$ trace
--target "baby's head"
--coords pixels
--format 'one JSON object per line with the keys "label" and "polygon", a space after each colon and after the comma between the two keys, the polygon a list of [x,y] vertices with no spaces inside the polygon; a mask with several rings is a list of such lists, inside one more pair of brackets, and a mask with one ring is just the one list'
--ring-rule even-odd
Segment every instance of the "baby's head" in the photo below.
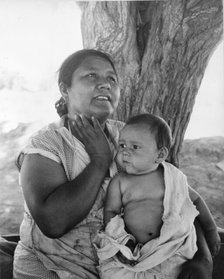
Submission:
{"label": "baby's head", "polygon": [[146,113],[142,114],[140,114],[132,117],[127,120],[125,127],[129,126],[131,129],[135,129],[135,127],[145,127],[149,132],[150,133],[154,135],[156,143],[157,143],[157,148],[159,149],[163,147],[166,147],[169,151],[171,147],[172,143],[172,135],[170,127],[164,119],[158,116],[152,114]]}
{"label": "baby's head", "polygon": [[170,128],[164,119],[160,117],[150,114],[146,113],[144,114],[140,114],[130,118],[126,123],[120,134],[119,141],[119,149],[117,157],[118,163],[124,170],[126,172],[132,174],[142,174],[150,172],[156,169],[161,162],[165,161],[167,157],[172,144],[172,137]]}

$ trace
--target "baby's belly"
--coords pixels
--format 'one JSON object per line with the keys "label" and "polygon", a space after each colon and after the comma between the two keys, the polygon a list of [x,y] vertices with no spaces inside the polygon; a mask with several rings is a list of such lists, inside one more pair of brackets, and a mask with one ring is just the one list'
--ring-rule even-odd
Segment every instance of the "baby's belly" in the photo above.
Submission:
{"label": "baby's belly", "polygon": [[125,206],[124,211],[124,219],[127,231],[134,236],[139,243],[145,243],[152,239],[153,239],[159,236],[162,223],[162,216],[163,210],[162,206],[157,205],[148,200],[141,201],[131,202]]}

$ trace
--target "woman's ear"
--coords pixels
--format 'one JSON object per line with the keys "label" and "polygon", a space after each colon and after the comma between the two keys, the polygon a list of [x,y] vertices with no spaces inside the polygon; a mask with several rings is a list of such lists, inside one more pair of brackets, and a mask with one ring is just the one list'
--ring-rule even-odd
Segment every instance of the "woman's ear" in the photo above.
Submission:
{"label": "woman's ear", "polygon": [[68,98],[68,89],[67,85],[65,85],[62,81],[59,85],[59,89],[62,96],[65,101],[66,102]]}
{"label": "woman's ear", "polygon": [[168,147],[163,147],[159,149],[156,160],[155,162],[159,164],[160,163],[161,163],[166,160],[166,159],[168,156],[169,152],[167,148]]}

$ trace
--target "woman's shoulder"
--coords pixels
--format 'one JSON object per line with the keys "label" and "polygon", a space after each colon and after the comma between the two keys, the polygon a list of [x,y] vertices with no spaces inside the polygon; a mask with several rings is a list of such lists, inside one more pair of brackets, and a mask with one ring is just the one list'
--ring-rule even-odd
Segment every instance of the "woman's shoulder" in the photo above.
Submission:
{"label": "woman's shoulder", "polygon": [[33,132],[29,137],[28,135],[26,142],[24,142],[23,147],[22,147],[20,152],[23,153],[31,153],[46,152],[50,152],[56,154],[63,150],[64,146],[64,138],[68,137],[66,133],[67,133],[66,129],[59,121],[57,122],[51,123],[48,125],[44,126],[38,130]]}
{"label": "woman's shoulder", "polygon": [[63,124],[61,120],[57,121],[56,121],[44,126],[35,132],[31,135],[30,139],[47,138],[58,138],[58,135],[61,134],[66,134],[66,129]]}

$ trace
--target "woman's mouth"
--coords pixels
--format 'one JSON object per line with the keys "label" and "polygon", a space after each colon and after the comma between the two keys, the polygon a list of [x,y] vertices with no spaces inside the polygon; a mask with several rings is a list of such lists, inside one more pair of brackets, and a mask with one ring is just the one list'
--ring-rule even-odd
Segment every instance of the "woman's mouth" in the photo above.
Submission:
{"label": "woman's mouth", "polygon": [[103,101],[111,102],[111,98],[112,97],[103,95],[99,95],[95,97],[96,100]]}

